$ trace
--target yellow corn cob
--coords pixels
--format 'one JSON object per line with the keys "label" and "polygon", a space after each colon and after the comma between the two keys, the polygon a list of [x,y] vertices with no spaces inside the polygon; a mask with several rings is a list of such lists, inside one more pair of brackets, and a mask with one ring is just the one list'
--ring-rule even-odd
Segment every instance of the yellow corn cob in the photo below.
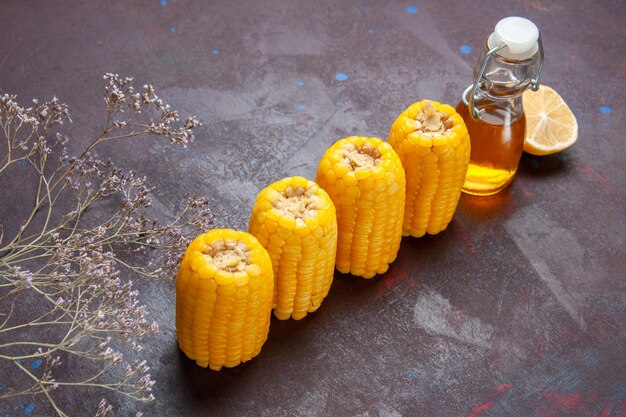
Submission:
{"label": "yellow corn cob", "polygon": [[180,349],[200,366],[220,370],[222,366],[233,367],[258,355],[267,338],[270,322],[274,281],[270,257],[254,236],[244,232],[225,229],[215,229],[197,237],[189,246],[183,259],[176,278],[176,328]]}
{"label": "yellow corn cob", "polygon": [[275,315],[278,319],[284,320],[291,317],[298,320],[317,310],[329,291],[333,278],[337,239],[337,228],[335,208],[327,193],[315,183],[302,177],[290,177],[274,183],[260,192],[256,199],[250,221],[249,230],[269,252],[272,262],[275,279],[274,301]]}
{"label": "yellow corn cob", "polygon": [[338,141],[326,151],[318,167],[317,181],[329,194],[336,207],[339,231],[336,263],[337,269],[341,272],[369,278],[387,271],[390,263],[396,258],[402,234],[402,223],[405,201],[405,174],[399,157],[389,144],[377,138],[358,137],[352,136]]}
{"label": "yellow corn cob", "polygon": [[426,100],[413,104],[396,119],[390,131],[389,142],[399,155],[406,172],[406,205],[404,217],[403,234],[421,238],[425,233],[434,234],[444,231],[451,220],[457,205],[468,167],[470,152],[470,143],[467,129],[462,118],[451,106],[432,101]]}

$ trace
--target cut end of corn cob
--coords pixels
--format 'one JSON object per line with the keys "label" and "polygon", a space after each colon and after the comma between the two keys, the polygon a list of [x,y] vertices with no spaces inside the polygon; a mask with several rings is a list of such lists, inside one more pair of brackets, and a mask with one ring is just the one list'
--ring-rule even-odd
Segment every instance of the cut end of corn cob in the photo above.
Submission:
{"label": "cut end of corn cob", "polygon": [[336,266],[339,271],[367,278],[386,272],[388,266],[395,258],[400,245],[405,193],[405,173],[397,154],[390,145],[377,138],[359,137],[353,136],[338,141],[326,151],[318,167],[317,181],[328,193],[336,206],[339,230]]}
{"label": "cut end of corn cob", "polygon": [[215,229],[197,237],[190,245],[181,263],[176,280],[176,326],[179,345],[182,351],[200,366],[218,370],[223,366],[232,367],[257,356],[267,337],[271,313],[273,290],[273,273],[269,256],[256,238],[248,233],[226,229]]}
{"label": "cut end of corn cob", "polygon": [[432,102],[428,100],[425,100],[421,111],[415,116],[415,122],[416,132],[427,136],[434,137],[442,136],[448,134],[453,125],[454,120],[446,113],[438,110],[437,106]]}
{"label": "cut end of corn cob", "polygon": [[390,131],[389,142],[399,155],[406,172],[406,203],[403,226],[403,234],[418,237],[428,234],[436,234],[446,229],[456,209],[469,163],[470,148],[469,135],[463,119],[451,106],[428,100],[423,100],[412,105],[397,118]]}
{"label": "cut end of corn cob", "polygon": [[335,208],[327,193],[315,183],[302,177],[289,177],[274,183],[260,192],[256,199],[249,225],[249,230],[268,251],[272,261],[275,279],[274,302],[274,315],[281,320],[291,318],[300,319],[317,310],[328,293],[333,277],[337,237],[337,228]]}
{"label": "cut end of corn cob", "polygon": [[217,269],[228,272],[241,272],[246,270],[246,267],[250,265],[252,256],[252,252],[245,242],[238,240],[215,240],[210,245],[206,245],[203,254],[207,264],[211,264]]}
{"label": "cut end of corn cob", "polygon": [[315,217],[319,208],[323,206],[320,198],[317,194],[318,188],[317,184],[310,182],[306,186],[298,185],[287,185],[286,188],[274,195],[275,199],[273,206],[281,216],[293,218],[299,224],[306,224],[305,219]]}
{"label": "cut end of corn cob", "polygon": [[364,169],[369,169],[373,168],[381,163],[381,154],[373,144],[369,143],[365,143],[359,146],[356,146],[352,143],[348,142],[343,149],[344,163],[349,164],[351,169],[351,170]]}

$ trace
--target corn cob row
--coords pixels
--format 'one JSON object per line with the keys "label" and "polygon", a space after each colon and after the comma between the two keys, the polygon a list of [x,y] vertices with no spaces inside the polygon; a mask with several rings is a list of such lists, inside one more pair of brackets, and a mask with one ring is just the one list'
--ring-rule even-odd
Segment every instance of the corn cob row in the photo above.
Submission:
{"label": "corn cob row", "polygon": [[190,245],[181,263],[176,280],[176,328],[180,349],[200,366],[220,370],[222,366],[233,367],[258,355],[268,335],[272,305],[273,287],[273,274],[270,257],[267,252],[251,234],[227,229],[215,229],[197,237]]}
{"label": "corn cob row", "polygon": [[432,101],[426,100],[413,104],[396,119],[390,131],[389,142],[399,155],[406,172],[406,206],[404,215],[403,234],[421,238],[425,233],[436,234],[445,230],[451,220],[457,205],[468,167],[470,152],[470,143],[467,129],[462,118],[451,106]]}
{"label": "corn cob row", "polygon": [[390,263],[396,258],[402,234],[402,224],[405,201],[405,174],[400,159],[391,146],[377,138],[358,137],[352,136],[338,141],[326,151],[318,167],[317,181],[329,194],[337,209],[339,230],[336,266],[339,271],[367,278],[386,272]]}
{"label": "corn cob row", "polygon": [[315,183],[302,177],[290,177],[274,183],[260,192],[254,205],[248,229],[268,251],[271,258],[275,278],[274,297],[275,316],[283,321],[291,317],[298,320],[317,310],[328,293],[333,279],[337,240],[337,225],[335,208],[327,193]]}

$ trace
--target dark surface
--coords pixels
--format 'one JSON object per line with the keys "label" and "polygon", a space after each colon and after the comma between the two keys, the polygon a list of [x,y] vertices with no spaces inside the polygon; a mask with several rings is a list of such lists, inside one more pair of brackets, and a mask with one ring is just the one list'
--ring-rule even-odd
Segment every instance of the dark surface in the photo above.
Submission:
{"label": "dark surface", "polygon": [[[385,137],[394,118],[412,102],[426,97],[455,104],[470,78],[482,41],[501,17],[518,14],[534,20],[542,31],[547,57],[542,80],[558,90],[576,113],[580,129],[578,144],[559,155],[541,158],[524,155],[517,180],[504,192],[489,198],[462,196],[454,221],[441,236],[404,240],[398,258],[388,273],[371,281],[338,275],[320,311],[299,322],[273,320],[268,341],[259,357],[241,367],[216,373],[199,367],[179,353],[174,336],[174,283],[139,281],[142,297],[163,331],[143,351],[154,372],[156,401],[142,408],[148,416],[340,416],[626,416],[624,333],[626,231],[624,81],[626,8],[623,2],[563,1],[415,2],[418,13],[407,12],[408,3],[373,1],[166,1],[46,1],[0,1],[0,89],[26,99],[56,95],[71,106],[74,122],[70,129],[77,149],[102,121],[101,90],[105,71],[137,76],[139,83],[151,82],[181,114],[195,114],[205,123],[186,152],[152,141],[101,147],[99,154],[148,176],[158,187],[158,209],[168,216],[189,191],[207,195],[222,227],[245,228],[255,194],[268,183],[291,174],[314,178],[317,162],[328,145],[349,133]],[[91,415],[103,393],[91,392],[77,400],[76,391],[66,390],[56,399],[76,416]],[[120,415],[131,415],[138,405],[108,395]],[[52,415],[40,398],[32,415]],[[349,75],[346,81],[335,80],[338,71]]]}

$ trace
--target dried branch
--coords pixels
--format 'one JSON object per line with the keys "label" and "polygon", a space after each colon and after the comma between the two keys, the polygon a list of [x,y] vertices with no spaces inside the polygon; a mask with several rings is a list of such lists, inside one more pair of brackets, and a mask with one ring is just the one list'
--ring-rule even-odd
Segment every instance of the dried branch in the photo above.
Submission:
{"label": "dried branch", "polygon": [[[181,123],[178,114],[160,99],[151,85],[144,85],[140,92],[135,92],[131,78],[122,78],[114,74],[106,74],[105,100],[106,116],[103,129],[76,157],[66,153],[67,136],[58,131],[66,121],[71,121],[68,108],[56,98],[43,102],[34,99],[32,107],[21,107],[13,95],[0,95],[0,163],[0,178],[13,170],[29,171],[35,174],[32,203],[14,236],[6,237],[7,225],[0,225],[0,368],[14,368],[14,374],[21,375],[0,391],[0,401],[24,395],[43,396],[60,417],[67,415],[55,398],[55,391],[66,388],[92,387],[115,392],[140,402],[151,402],[153,381],[145,361],[131,363],[125,358],[129,351],[142,352],[141,338],[158,332],[158,324],[149,321],[146,307],[139,304],[138,293],[131,280],[124,278],[122,272],[155,278],[172,277],[191,234],[208,229],[214,221],[206,199],[189,197],[177,218],[163,224],[150,217],[151,195],[156,189],[147,185],[146,179],[95,157],[91,152],[101,143],[128,139],[139,140],[148,137],[164,137],[173,144],[185,146],[194,139],[193,129],[201,124],[193,117]],[[91,373],[74,380],[66,376],[57,379],[64,361],[82,360]],[[100,402],[96,416],[106,416],[113,408],[104,399]],[[98,211],[102,218],[96,221],[85,215],[89,208]],[[9,199],[5,188],[0,193],[0,198]],[[73,207],[69,212],[62,212],[61,207]],[[14,314],[19,305],[20,315]],[[108,210],[116,202],[117,208]]]}

